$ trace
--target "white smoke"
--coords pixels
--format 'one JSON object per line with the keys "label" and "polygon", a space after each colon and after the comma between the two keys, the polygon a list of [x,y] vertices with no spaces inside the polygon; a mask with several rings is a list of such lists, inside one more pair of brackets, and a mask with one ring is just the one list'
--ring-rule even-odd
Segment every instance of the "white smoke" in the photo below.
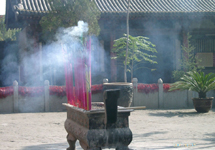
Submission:
{"label": "white smoke", "polygon": [[85,35],[88,31],[88,24],[82,21],[78,21],[78,25],[76,26],[74,26],[66,28],[59,28],[59,30],[57,32],[56,36],[57,42],[66,43],[74,44],[74,43],[78,42],[78,38],[80,38]]}
{"label": "white smoke", "polygon": [[[63,50],[66,49],[68,53],[72,53],[75,57],[80,55],[80,51],[84,49],[86,45],[86,41],[84,41],[84,38],[87,38],[87,33],[89,28],[87,22],[79,21],[77,25],[72,27],[64,28],[59,28],[55,36],[57,40],[53,41],[48,44],[42,46],[42,78],[38,78],[40,72],[35,73],[35,69],[39,69],[34,65],[40,65],[40,60],[38,60],[40,54],[37,50],[38,46],[35,50],[33,37],[27,35],[26,32],[22,32],[21,37],[22,35],[21,45],[24,47],[20,47],[20,61],[24,66],[24,73],[25,83],[19,83],[20,85],[29,86],[35,85],[37,86],[43,84],[44,80],[49,80],[51,84],[64,85],[65,83],[64,65],[66,57],[64,52],[63,54]],[[104,72],[104,61],[101,65],[101,59],[105,56],[105,52],[103,47],[96,36],[91,36],[91,40],[92,50],[91,54],[92,70],[92,76],[97,77],[98,73]],[[15,80],[19,81],[18,65],[18,60],[14,60],[16,57],[13,53],[9,53],[2,62],[4,75],[0,76],[5,82],[4,86],[5,85],[10,85]],[[13,51],[15,48],[9,48]],[[15,72],[10,69],[14,68]],[[102,78],[100,79],[102,83]],[[15,61],[10,60],[12,59]],[[18,45],[15,46],[18,47]]]}

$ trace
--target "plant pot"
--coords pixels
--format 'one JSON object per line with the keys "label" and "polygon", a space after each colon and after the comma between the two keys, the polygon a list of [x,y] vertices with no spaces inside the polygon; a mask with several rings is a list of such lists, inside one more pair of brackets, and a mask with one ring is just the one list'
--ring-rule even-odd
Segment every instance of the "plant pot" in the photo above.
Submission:
{"label": "plant pot", "polygon": [[208,98],[193,98],[193,104],[196,111],[200,113],[204,113],[209,112],[209,111],[212,107],[212,102],[214,98],[212,97]]}
{"label": "plant pot", "polygon": [[113,82],[115,83],[103,83],[103,91],[104,91],[108,89],[120,89],[120,98],[118,100],[118,106],[126,107],[130,107],[131,104],[133,99],[133,84],[131,83],[117,82]]}

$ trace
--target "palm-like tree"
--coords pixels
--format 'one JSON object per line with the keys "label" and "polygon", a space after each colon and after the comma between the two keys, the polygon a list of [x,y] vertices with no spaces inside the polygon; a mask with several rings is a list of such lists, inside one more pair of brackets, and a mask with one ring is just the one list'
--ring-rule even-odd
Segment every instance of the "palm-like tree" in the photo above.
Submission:
{"label": "palm-like tree", "polygon": [[181,76],[181,80],[176,82],[172,84],[171,85],[169,91],[178,90],[188,90],[195,91],[199,94],[199,98],[206,98],[206,94],[207,92],[212,90],[215,89],[215,75],[214,73],[210,73],[206,75],[202,72],[199,73],[195,71],[189,71],[191,72],[187,72],[182,78]]}

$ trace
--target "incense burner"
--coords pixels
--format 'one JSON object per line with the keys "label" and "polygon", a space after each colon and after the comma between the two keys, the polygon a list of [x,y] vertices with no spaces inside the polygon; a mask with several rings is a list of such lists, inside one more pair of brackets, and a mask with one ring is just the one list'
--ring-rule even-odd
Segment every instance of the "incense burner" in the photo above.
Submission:
{"label": "incense burner", "polygon": [[[113,93],[113,90],[107,92],[104,99],[104,103],[100,102],[92,103],[92,110],[88,111],[80,108],[75,107],[69,104],[64,104],[67,109],[67,118],[65,122],[65,128],[68,134],[67,136],[67,140],[70,146],[67,150],[75,150],[75,144],[78,139],[81,146],[84,150],[100,150],[103,148],[115,148],[118,150],[124,150],[128,149],[128,146],[132,140],[132,133],[129,127],[129,122],[128,118],[132,109],[127,109],[123,107],[117,107],[117,95],[116,97],[117,92]],[[119,97],[119,89],[118,91],[118,95]]]}

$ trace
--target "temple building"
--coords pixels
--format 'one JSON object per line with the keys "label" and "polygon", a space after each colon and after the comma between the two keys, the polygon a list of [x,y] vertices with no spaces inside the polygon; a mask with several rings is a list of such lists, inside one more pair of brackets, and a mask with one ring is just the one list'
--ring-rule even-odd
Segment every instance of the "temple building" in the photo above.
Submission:
{"label": "temple building", "polygon": [[[180,69],[180,61],[182,54],[181,45],[187,45],[187,33],[192,35],[191,43],[196,47],[194,53],[202,60],[200,64],[205,67],[204,72],[215,72],[215,0],[134,0],[130,0],[130,5],[129,30],[131,36],[145,36],[150,38],[150,41],[156,45],[158,65],[145,64],[150,68],[151,67],[156,69],[154,72],[149,69],[140,69],[134,73],[134,77],[138,78],[139,82],[146,83],[156,83],[158,78],[162,78],[165,84],[172,82],[172,71]],[[43,67],[44,61],[44,56],[45,52],[43,42],[40,38],[41,28],[39,22],[41,18],[49,12],[51,8],[47,0],[6,0],[6,14],[5,21],[7,28],[22,28],[22,31],[19,36],[20,60],[19,64],[20,76],[20,81],[25,82],[26,78],[33,77],[31,80],[32,82],[36,80],[43,82],[46,77],[53,82],[51,83],[56,85],[55,68],[49,68],[50,70],[49,75],[43,75],[47,73],[47,68]],[[100,45],[105,51],[98,51],[97,56],[95,59],[97,64],[100,64],[96,71],[98,74],[93,76],[96,78],[95,83],[100,82],[104,78],[108,78],[110,82],[123,81],[123,69],[119,67],[116,60],[109,59],[114,55],[111,51],[113,47],[114,40],[123,36],[126,32],[126,20],[128,4],[128,1],[124,0],[94,0],[101,13],[99,23],[101,30],[99,37],[98,37]],[[35,61],[30,61],[32,59]]]}

